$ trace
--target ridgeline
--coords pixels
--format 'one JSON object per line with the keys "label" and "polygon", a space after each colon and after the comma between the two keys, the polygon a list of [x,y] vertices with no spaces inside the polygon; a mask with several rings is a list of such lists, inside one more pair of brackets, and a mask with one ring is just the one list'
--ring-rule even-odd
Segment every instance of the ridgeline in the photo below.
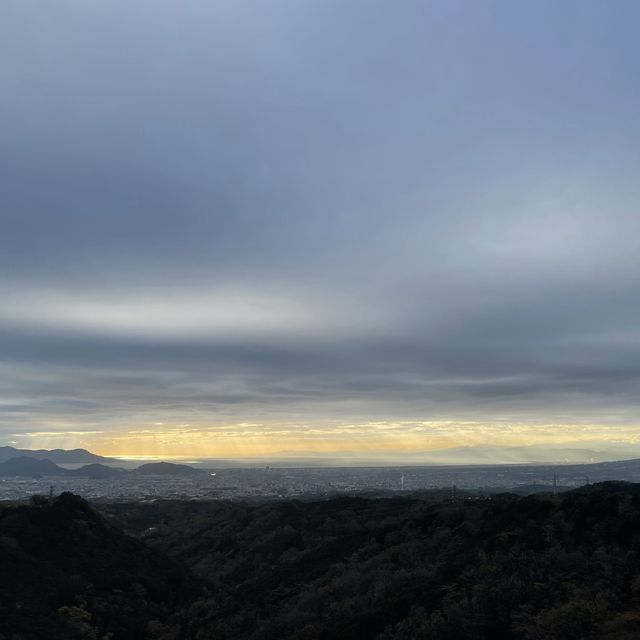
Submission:
{"label": "ridgeline", "polygon": [[0,616],[0,639],[68,638],[182,640],[287,640],[429,640],[630,640],[640,637],[640,485],[619,482],[594,485],[560,495],[519,497],[512,494],[486,499],[441,500],[428,495],[382,499],[346,497],[322,501],[242,502],[195,502],[162,500],[151,503],[101,504],[101,514],[77,497],[67,493],[51,503],[41,499],[30,505],[4,505],[0,510],[0,607],[10,615]]}

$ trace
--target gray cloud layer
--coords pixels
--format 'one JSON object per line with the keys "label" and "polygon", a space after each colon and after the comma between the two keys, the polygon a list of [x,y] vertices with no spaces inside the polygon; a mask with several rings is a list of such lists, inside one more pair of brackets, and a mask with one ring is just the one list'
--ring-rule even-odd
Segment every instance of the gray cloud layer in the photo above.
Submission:
{"label": "gray cloud layer", "polygon": [[167,414],[214,422],[233,420],[454,419],[637,423],[640,366],[640,268],[639,161],[637,3],[564,2],[297,2],[34,2],[8,0],[0,9],[0,176],[0,434],[59,424],[140,422]]}

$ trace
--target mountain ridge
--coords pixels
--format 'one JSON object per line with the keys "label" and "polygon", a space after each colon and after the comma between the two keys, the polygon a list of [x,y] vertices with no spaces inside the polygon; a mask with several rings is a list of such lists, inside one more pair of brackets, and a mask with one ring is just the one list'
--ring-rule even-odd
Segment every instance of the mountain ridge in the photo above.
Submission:
{"label": "mountain ridge", "polygon": [[164,462],[145,464],[131,471],[116,467],[112,467],[98,463],[87,464],[77,469],[64,469],[48,459],[40,459],[24,456],[18,456],[0,463],[0,476],[8,476],[41,477],[45,476],[84,477],[98,479],[121,476],[125,474],[158,475],[173,475],[177,476],[198,475],[205,474],[204,470],[196,469],[187,465],[183,465]]}
{"label": "mountain ridge", "polygon": [[79,448],[69,450],[61,449],[54,449],[50,450],[42,449],[33,450],[29,449],[20,449],[8,445],[6,446],[0,446],[0,463],[12,458],[19,457],[28,457],[36,459],[47,459],[57,464],[67,464],[114,463],[119,461],[116,459],[103,456],[91,452],[85,449]]}

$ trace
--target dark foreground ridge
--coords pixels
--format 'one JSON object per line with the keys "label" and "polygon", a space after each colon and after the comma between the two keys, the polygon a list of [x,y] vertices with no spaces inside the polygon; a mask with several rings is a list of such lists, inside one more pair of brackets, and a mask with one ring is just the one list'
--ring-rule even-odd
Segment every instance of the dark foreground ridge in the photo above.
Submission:
{"label": "dark foreground ridge", "polygon": [[5,640],[71,640],[82,638],[138,640],[146,637],[150,620],[164,620],[168,614],[195,596],[198,585],[179,564],[110,525],[82,499],[66,492],[51,502],[41,498],[30,505],[0,503],[0,639]]}
{"label": "dark foreground ridge", "polygon": [[148,638],[152,640],[369,640],[510,640],[630,640],[640,638],[640,485],[615,481],[556,496],[541,495],[522,498],[509,494],[489,500],[436,500],[430,495],[381,499],[347,497],[315,502],[291,501],[263,503],[166,501],[101,505],[102,517],[76,496],[63,496],[50,505],[7,507],[0,511],[2,610],[9,608],[12,614],[0,621],[0,638],[27,638]]}

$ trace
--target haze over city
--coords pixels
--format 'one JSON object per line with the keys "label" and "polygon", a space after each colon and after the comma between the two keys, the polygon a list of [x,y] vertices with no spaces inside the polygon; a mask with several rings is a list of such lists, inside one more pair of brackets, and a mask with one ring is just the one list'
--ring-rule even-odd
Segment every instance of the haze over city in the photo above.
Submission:
{"label": "haze over city", "polygon": [[390,462],[475,462],[640,458],[640,346],[639,85],[638,2],[475,2],[283,1],[259,3],[152,0],[38,3],[6,0],[0,10],[0,168],[0,444],[23,448],[87,448],[101,455],[127,457],[328,460]]}

